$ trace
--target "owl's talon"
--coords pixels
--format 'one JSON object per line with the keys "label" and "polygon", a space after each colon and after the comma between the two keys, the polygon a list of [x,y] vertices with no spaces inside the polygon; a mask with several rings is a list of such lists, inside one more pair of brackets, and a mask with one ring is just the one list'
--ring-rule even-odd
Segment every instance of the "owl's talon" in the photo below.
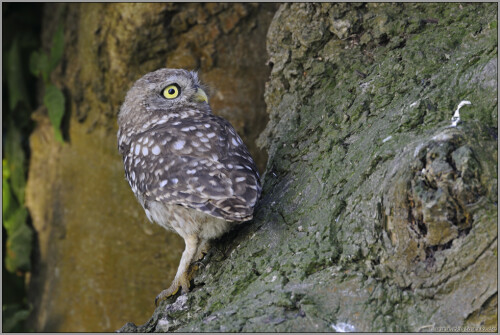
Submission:
{"label": "owl's talon", "polygon": [[204,268],[205,266],[205,264],[200,260],[201,261],[197,261],[193,263],[193,266],[196,266],[196,269],[194,270],[197,270],[201,268]]}
{"label": "owl's talon", "polygon": [[159,294],[157,296],[155,299],[155,306],[158,307],[158,303],[166,299],[171,296],[175,295],[178,291],[180,286],[176,285],[174,288],[174,285],[171,285],[168,289],[164,290]]}
{"label": "owl's talon", "polygon": [[174,280],[170,286],[170,287],[162,291],[155,299],[155,306],[158,307],[158,303],[166,299],[171,296],[174,296],[178,292],[181,287],[183,292],[189,292],[190,283],[189,282],[192,274],[192,270],[189,274],[186,272],[182,273],[179,278],[174,279]]}

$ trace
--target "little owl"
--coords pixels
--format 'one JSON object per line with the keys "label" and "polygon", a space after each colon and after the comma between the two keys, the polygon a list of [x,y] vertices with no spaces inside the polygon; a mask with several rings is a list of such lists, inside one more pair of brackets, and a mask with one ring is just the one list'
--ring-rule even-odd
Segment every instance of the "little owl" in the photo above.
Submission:
{"label": "little owl", "polygon": [[202,258],[209,248],[209,241],[221,236],[236,224],[252,219],[254,209],[261,192],[260,178],[254,162],[246,147],[230,123],[222,118],[212,114],[207,96],[201,87],[196,73],[178,69],[161,69],[147,74],[137,81],[128,92],[118,115],[118,149],[123,158],[126,178],[149,220],[177,233],[185,240],[185,246],[175,278],[169,288],[161,292],[156,298],[155,303],[175,294],[180,287],[187,293],[192,272],[191,264]]}

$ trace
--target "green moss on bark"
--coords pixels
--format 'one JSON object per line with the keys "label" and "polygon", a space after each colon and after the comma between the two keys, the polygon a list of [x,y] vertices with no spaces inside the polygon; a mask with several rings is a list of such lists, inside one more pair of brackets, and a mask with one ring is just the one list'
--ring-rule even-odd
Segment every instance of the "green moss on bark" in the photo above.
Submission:
{"label": "green moss on bark", "polygon": [[[361,331],[432,331],[435,327],[480,324],[477,312],[484,304],[490,312],[484,318],[491,320],[491,302],[497,293],[496,269],[497,219],[497,67],[497,4],[285,4],[277,11],[268,33],[268,51],[272,70],[265,94],[270,121],[259,142],[269,151],[263,196],[253,222],[223,237],[194,281],[195,287],[188,295],[172,298],[159,307],[147,329],[142,326],[137,330],[218,331],[331,331],[338,329]],[[450,129],[452,113],[463,99],[473,103],[461,109],[461,124]],[[174,317],[171,310],[180,298],[184,303]]]}

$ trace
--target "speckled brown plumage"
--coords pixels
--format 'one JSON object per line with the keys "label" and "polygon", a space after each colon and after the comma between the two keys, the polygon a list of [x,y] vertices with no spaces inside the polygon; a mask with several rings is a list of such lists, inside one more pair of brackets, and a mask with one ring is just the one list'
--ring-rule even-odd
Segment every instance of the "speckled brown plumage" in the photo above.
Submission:
{"label": "speckled brown plumage", "polygon": [[175,278],[171,286],[156,298],[161,300],[175,293],[181,285],[186,292],[189,288],[189,266],[207,251],[209,240],[219,237],[231,228],[234,224],[252,219],[254,209],[261,192],[260,178],[253,160],[243,142],[229,122],[217,116],[213,115],[196,73],[184,70],[160,69],[139,79],[128,92],[118,116],[118,148],[123,157],[126,178],[150,221],[155,222],[167,229],[176,231],[187,243]]}

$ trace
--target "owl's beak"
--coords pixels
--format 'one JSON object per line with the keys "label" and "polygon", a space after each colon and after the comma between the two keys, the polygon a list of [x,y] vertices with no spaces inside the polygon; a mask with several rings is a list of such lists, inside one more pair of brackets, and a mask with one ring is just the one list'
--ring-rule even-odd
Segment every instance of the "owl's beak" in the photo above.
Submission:
{"label": "owl's beak", "polygon": [[201,88],[197,88],[197,90],[193,97],[193,101],[198,102],[204,102],[208,103],[208,98],[206,94]]}

